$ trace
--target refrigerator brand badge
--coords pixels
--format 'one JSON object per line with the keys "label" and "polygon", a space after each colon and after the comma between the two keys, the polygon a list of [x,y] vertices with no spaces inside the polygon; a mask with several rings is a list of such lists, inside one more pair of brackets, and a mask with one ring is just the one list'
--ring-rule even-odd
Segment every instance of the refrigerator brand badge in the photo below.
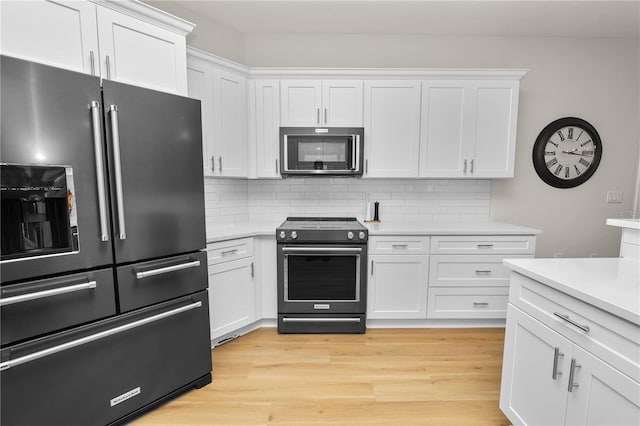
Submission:
{"label": "refrigerator brand badge", "polygon": [[111,407],[112,407],[133,397],[141,393],[141,389],[142,388],[138,387],[136,388],[131,390],[110,400],[110,403]]}

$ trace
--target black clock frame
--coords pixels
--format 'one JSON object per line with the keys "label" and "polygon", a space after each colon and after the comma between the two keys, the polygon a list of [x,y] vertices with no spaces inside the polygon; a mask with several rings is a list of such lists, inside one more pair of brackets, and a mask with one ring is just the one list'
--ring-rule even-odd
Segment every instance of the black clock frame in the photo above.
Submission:
{"label": "black clock frame", "polygon": [[[572,188],[580,185],[587,181],[595,172],[599,165],[602,155],[602,145],[600,137],[595,128],[589,123],[582,119],[574,117],[565,117],[556,120],[548,124],[540,133],[536,139],[533,147],[532,156],[533,164],[536,172],[543,181],[549,185],[558,188]],[[591,135],[595,148],[592,164],[584,173],[573,179],[565,180],[554,175],[546,166],[545,157],[544,152],[548,141],[559,129],[570,126],[582,129]]]}

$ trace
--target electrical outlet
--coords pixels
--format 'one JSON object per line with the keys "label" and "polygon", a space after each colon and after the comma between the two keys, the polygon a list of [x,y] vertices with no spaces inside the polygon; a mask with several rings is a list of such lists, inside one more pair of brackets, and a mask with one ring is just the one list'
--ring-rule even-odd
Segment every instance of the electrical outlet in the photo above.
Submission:
{"label": "electrical outlet", "polygon": [[622,203],[623,201],[623,191],[608,191],[607,194],[607,203]]}

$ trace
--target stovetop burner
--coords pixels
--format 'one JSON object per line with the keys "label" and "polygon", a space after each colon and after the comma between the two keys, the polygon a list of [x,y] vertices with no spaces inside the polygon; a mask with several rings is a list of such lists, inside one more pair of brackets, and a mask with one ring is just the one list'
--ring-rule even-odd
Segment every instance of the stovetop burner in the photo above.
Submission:
{"label": "stovetop burner", "polygon": [[312,241],[321,242],[351,242],[366,243],[368,236],[367,228],[363,225],[354,217],[288,217],[276,230],[276,237],[279,242],[308,242]]}

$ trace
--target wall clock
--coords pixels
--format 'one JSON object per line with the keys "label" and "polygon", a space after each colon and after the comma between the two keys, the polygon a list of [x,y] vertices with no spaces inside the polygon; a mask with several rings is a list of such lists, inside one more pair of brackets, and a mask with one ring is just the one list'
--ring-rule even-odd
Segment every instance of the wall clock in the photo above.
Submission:
{"label": "wall clock", "polygon": [[575,187],[587,181],[594,173],[599,165],[602,154],[602,147],[601,140],[595,128],[588,122],[579,118],[565,117],[554,121],[547,125],[539,134],[534,144],[532,157],[535,170],[540,178],[549,185],[558,188],[570,188]]}

